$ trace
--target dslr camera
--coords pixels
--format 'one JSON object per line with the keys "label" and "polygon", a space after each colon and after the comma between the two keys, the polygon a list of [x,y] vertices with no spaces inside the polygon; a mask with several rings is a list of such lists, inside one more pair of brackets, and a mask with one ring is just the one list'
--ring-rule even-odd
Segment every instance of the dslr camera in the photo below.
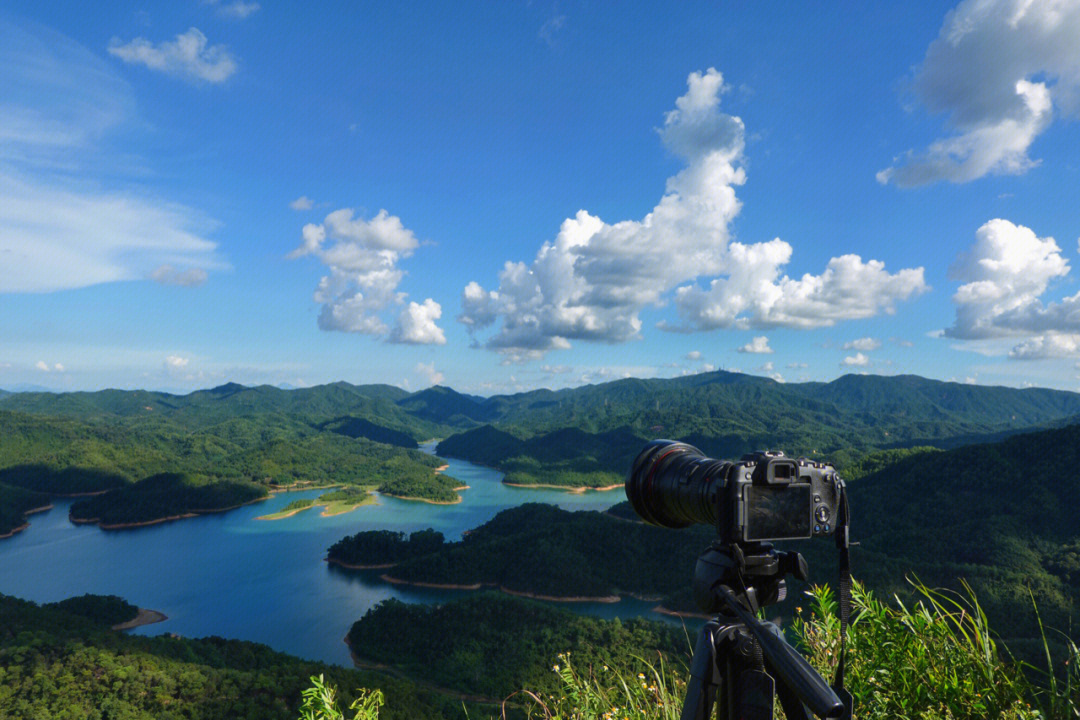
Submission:
{"label": "dslr camera", "polygon": [[648,444],[638,455],[626,480],[626,494],[638,515],[649,523],[670,528],[682,528],[697,523],[714,525],[723,544],[806,539],[831,535],[836,528],[840,498],[844,484],[832,465],[802,458],[793,459],[776,450],[744,455],[737,463],[707,458],[699,449],[685,443],[666,440],[656,440]]}

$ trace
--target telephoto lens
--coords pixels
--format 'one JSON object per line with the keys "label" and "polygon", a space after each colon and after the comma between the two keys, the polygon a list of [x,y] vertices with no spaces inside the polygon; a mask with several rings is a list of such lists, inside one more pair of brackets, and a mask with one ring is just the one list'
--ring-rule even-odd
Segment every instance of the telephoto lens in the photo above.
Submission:
{"label": "telephoto lens", "polygon": [[626,495],[639,516],[649,523],[670,528],[683,528],[695,523],[717,525],[718,494],[733,463],[706,457],[700,450],[688,444],[669,440],[657,440],[648,444],[635,459],[625,483]]}

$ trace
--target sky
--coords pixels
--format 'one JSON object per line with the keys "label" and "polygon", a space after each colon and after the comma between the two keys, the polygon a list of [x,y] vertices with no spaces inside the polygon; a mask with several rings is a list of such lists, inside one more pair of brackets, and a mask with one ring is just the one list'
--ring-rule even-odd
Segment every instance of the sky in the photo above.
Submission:
{"label": "sky", "polygon": [[437,383],[481,395],[726,369],[792,382],[831,380],[846,373],[911,374],[955,382],[1080,390],[1080,3],[1080,0],[966,0],[960,3],[706,3],[624,4],[569,1],[422,3],[279,3],[236,0],[86,3],[9,0],[0,9],[0,388],[191,390],[231,382],[301,387],[328,382],[387,383],[415,391]]}

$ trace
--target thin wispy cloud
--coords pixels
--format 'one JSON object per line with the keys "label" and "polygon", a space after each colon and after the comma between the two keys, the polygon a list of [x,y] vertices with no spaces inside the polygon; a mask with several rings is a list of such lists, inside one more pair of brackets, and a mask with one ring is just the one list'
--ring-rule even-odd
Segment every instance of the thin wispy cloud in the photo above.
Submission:
{"label": "thin wispy cloud", "polygon": [[233,0],[230,2],[222,2],[219,0],[204,0],[205,4],[214,6],[218,15],[225,18],[236,19],[242,20],[249,17],[262,8],[258,2],[245,2],[242,0]]}
{"label": "thin wispy cloud", "polygon": [[[93,170],[108,162],[108,153],[103,148],[105,138],[129,122],[134,105],[129,86],[105,62],[74,41],[48,29],[0,22],[0,54],[5,69],[0,79],[0,147],[0,235],[0,292],[46,292],[78,288],[108,282],[153,278],[164,266],[171,269],[161,277],[192,285],[197,276],[205,280],[206,271],[228,266],[218,255],[216,243],[205,236],[215,223],[191,208],[144,193],[108,189],[93,181]],[[62,158],[62,168],[75,171],[81,178],[73,182],[70,172],[55,172]]]}
{"label": "thin wispy cloud", "polygon": [[224,45],[210,45],[206,36],[198,28],[191,27],[186,32],[178,34],[173,41],[165,41],[155,44],[144,38],[136,38],[126,43],[115,37],[109,44],[108,52],[129,64],[136,64],[190,81],[222,84],[238,70],[237,62]]}

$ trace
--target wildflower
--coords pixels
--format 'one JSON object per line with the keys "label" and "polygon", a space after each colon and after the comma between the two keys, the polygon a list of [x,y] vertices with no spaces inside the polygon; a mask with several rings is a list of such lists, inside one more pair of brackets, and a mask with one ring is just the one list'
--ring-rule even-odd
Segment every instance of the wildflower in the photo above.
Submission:
{"label": "wildflower", "polygon": [[553,671],[556,672],[557,672],[560,670],[560,666],[557,664],[556,663],[553,667]]}
{"label": "wildflower", "polygon": [[645,675],[643,673],[639,673],[638,676],[639,679],[643,680],[645,679]]}

